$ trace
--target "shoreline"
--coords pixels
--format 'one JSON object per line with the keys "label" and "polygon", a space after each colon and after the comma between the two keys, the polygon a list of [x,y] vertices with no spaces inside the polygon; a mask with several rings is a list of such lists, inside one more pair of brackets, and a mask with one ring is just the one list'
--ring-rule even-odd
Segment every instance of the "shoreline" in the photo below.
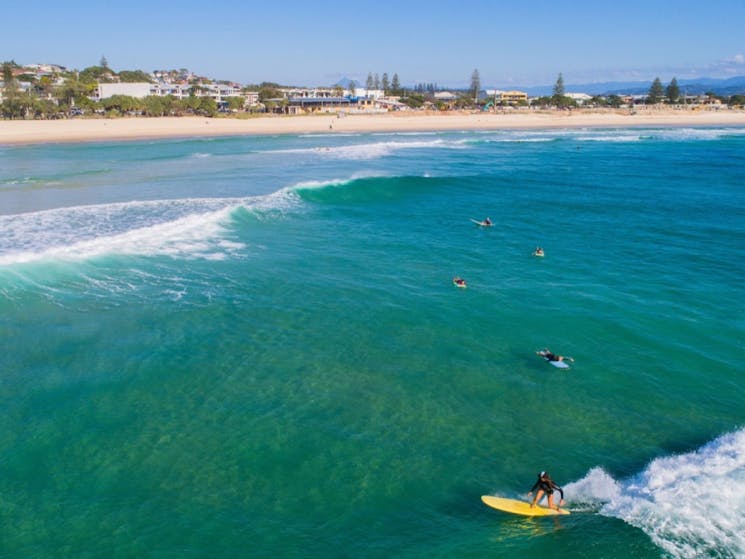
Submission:
{"label": "shoreline", "polygon": [[704,110],[657,109],[639,110],[632,114],[627,111],[580,110],[569,111],[520,111],[497,113],[477,113],[465,112],[431,113],[409,112],[374,114],[353,114],[339,117],[335,114],[292,116],[262,116],[243,119],[238,118],[176,117],[122,117],[114,119],[101,118],[57,120],[0,120],[0,145],[7,146],[64,143],[76,143],[162,139],[302,134],[387,133],[405,132],[474,131],[529,129],[662,127],[745,126],[745,111],[732,109]]}

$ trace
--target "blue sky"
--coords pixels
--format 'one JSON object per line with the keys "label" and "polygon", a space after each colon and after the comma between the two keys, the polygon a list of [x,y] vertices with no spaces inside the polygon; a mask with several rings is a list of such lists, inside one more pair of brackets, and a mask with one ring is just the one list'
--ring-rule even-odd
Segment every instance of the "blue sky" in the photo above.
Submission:
{"label": "blue sky", "polygon": [[552,85],[560,71],[566,83],[660,79],[745,75],[745,0],[670,1],[634,0],[607,2],[600,0],[507,2],[476,0],[461,2],[435,0],[307,1],[202,0],[105,2],[4,0],[0,33],[0,60],[14,60],[20,64],[48,62],[79,69],[98,64],[104,55],[113,70],[188,68],[200,75],[246,83],[269,81],[305,86],[330,85],[345,76],[363,83],[369,72],[397,74],[404,85],[433,82],[450,87],[468,85],[472,71],[478,68],[483,86]]}

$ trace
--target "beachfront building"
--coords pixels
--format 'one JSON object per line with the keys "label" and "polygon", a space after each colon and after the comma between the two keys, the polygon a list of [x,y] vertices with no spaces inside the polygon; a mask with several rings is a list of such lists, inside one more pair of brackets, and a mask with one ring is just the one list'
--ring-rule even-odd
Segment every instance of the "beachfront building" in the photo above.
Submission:
{"label": "beachfront building", "polygon": [[[347,113],[360,112],[369,112],[387,110],[383,106],[386,102],[383,95],[384,91],[377,89],[355,88],[354,91],[337,87],[332,88],[280,88],[286,102],[286,113],[292,114],[329,113],[343,112]],[[284,100],[274,100],[280,102]]]}
{"label": "beachfront building", "polygon": [[151,83],[103,83],[99,82],[92,97],[93,101],[99,101],[116,95],[120,95],[137,98],[144,98],[151,94]]}
{"label": "beachfront building", "polygon": [[445,105],[449,108],[453,107],[458,98],[458,96],[448,91],[439,91],[434,94],[434,100],[437,105]]}
{"label": "beachfront building", "polygon": [[445,103],[449,103],[453,102],[457,100],[457,95],[454,94],[448,91],[439,91],[434,94],[434,98],[436,101],[440,101]]}
{"label": "beachfront building", "polygon": [[300,97],[291,97],[287,98],[287,114],[294,114],[323,113],[333,113],[349,109],[352,104],[351,98],[339,96],[319,97]]}
{"label": "beachfront building", "polygon": [[584,93],[565,93],[565,96],[575,101],[579,105],[583,105],[587,103],[592,100],[592,96],[588,94]]}
{"label": "beachfront building", "polygon": [[386,111],[407,111],[412,109],[408,105],[395,98],[382,98],[377,100],[376,100],[375,104],[378,109]]}
{"label": "beachfront building", "polygon": [[507,91],[494,89],[485,91],[487,98],[492,99],[494,104],[509,105],[523,105],[528,103],[528,95],[526,92],[515,90]]}
{"label": "beachfront building", "polygon": [[[178,99],[184,99],[194,95],[198,97],[211,97],[219,104],[226,102],[227,98],[244,96],[239,86],[231,83],[213,83],[196,85],[162,82],[155,83],[98,83],[92,98],[96,102],[117,95],[121,95],[140,99],[149,96],[172,96]],[[253,93],[253,97],[249,92],[246,101],[248,105],[258,103],[258,93]]]}

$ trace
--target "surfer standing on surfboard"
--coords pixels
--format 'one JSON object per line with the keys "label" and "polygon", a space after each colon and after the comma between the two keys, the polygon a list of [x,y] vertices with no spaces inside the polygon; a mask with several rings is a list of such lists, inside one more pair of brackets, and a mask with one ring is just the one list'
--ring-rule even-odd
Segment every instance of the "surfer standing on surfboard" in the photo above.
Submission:
{"label": "surfer standing on surfboard", "polygon": [[[528,494],[529,498],[537,488],[537,492],[531,503],[531,508],[535,507],[536,503],[543,497],[544,493],[547,495],[548,504],[548,508],[558,510],[560,506],[564,503],[564,496],[562,488],[559,486],[552,480],[547,472],[543,471],[538,474],[538,478]],[[559,505],[554,505],[553,500],[553,496],[554,490],[558,490],[561,496]]]}

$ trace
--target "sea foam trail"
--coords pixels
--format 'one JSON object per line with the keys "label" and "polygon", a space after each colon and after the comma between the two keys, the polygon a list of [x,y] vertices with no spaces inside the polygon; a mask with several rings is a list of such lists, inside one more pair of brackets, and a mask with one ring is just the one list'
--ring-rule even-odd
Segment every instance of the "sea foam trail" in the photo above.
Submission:
{"label": "sea foam trail", "polygon": [[672,557],[684,559],[706,557],[745,557],[745,429],[720,437],[691,453],[655,459],[639,474],[625,481],[617,481],[600,468],[594,468],[581,480],[568,484],[564,488],[572,507],[589,507],[600,511],[604,515],[619,518],[647,533],[655,543]]}
{"label": "sea foam trail", "polygon": [[270,151],[265,153],[283,154],[306,155],[339,160],[371,160],[388,156],[402,150],[429,149],[466,149],[465,140],[459,139],[449,139],[435,138],[437,139],[401,141],[387,141],[334,146],[328,146],[308,148],[300,148]]}
{"label": "sea foam trail", "polygon": [[122,203],[72,207],[0,217],[0,229],[4,233],[0,241],[0,266],[27,263],[42,260],[79,260],[114,254],[151,256],[160,255],[184,258],[222,259],[245,245],[226,239],[226,234],[233,212],[241,207],[261,213],[287,208],[296,197],[289,187],[269,195],[242,199],[188,199]]}

